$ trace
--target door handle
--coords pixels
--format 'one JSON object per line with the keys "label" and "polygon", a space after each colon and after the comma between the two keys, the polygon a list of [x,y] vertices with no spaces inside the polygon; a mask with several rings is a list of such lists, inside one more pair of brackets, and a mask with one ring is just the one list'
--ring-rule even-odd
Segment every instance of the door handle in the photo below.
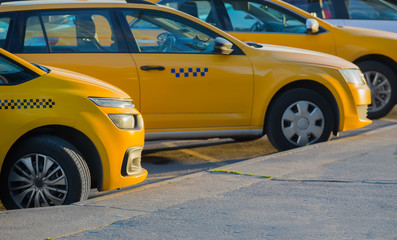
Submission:
{"label": "door handle", "polygon": [[165,67],[161,66],[141,66],[140,69],[146,71],[156,70],[161,71],[165,70]]}

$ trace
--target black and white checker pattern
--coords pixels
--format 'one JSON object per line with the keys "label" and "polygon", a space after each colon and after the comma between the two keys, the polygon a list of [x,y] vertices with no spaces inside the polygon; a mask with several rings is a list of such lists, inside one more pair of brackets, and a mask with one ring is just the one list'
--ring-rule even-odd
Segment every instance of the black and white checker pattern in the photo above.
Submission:
{"label": "black and white checker pattern", "polygon": [[44,108],[42,109],[48,108],[52,108],[55,104],[55,102],[51,99],[9,99],[1,100],[0,98],[0,110],[24,109],[37,109]]}

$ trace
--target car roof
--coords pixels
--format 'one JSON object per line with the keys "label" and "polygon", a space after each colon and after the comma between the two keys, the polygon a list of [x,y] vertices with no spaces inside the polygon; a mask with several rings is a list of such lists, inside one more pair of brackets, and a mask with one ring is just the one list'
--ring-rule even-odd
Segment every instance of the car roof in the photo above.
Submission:
{"label": "car roof", "polygon": [[0,12],[4,12],[38,10],[50,9],[81,8],[133,8],[139,8],[156,9],[160,8],[164,9],[164,6],[154,3],[143,0],[0,0]]}
{"label": "car roof", "polygon": [[155,4],[145,0],[0,0],[0,4],[3,5],[3,4],[10,5],[17,5],[38,4],[53,4],[72,3],[126,3],[147,4]]}
{"label": "car roof", "polygon": [[3,7],[23,6],[26,7],[40,6],[55,5],[53,6],[59,5],[63,5],[65,4],[72,5],[74,4],[80,6],[84,4],[120,4],[124,5],[129,4],[153,5],[157,5],[157,4],[144,0],[0,0],[0,6]]}

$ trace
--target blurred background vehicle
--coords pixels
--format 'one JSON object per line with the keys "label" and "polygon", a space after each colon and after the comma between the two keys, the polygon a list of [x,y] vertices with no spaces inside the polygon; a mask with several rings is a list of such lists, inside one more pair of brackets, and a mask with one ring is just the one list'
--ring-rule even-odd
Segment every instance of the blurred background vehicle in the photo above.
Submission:
{"label": "blurred background vehicle", "polygon": [[335,25],[359,27],[395,32],[397,33],[397,2],[394,0],[283,0],[308,12],[313,15],[323,19]]}

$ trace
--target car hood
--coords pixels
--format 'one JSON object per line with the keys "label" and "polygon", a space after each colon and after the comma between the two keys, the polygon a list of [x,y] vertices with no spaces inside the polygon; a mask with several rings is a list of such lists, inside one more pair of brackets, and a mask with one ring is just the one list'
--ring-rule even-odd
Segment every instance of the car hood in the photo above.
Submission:
{"label": "car hood", "polygon": [[120,89],[108,83],[98,79],[82,74],[67,70],[54,67],[50,67],[46,66],[51,70],[48,75],[60,81],[64,82],[64,85],[70,86],[72,88],[80,88],[81,92],[93,97],[99,97],[120,98],[130,98],[130,96],[126,93]]}
{"label": "car hood", "polygon": [[271,57],[279,61],[292,62],[308,64],[315,65],[320,65],[325,66],[342,69],[345,68],[358,68],[356,65],[341,58],[336,56],[324,53],[308,50],[290,47],[266,44],[256,44],[261,46],[254,48],[259,51],[264,51],[272,55]]}
{"label": "car hood", "polygon": [[362,37],[379,38],[395,40],[397,40],[397,33],[386,31],[371,29],[355,27],[347,26],[336,26],[338,25],[332,27],[338,31],[342,31],[345,33],[357,36],[358,37]]}

